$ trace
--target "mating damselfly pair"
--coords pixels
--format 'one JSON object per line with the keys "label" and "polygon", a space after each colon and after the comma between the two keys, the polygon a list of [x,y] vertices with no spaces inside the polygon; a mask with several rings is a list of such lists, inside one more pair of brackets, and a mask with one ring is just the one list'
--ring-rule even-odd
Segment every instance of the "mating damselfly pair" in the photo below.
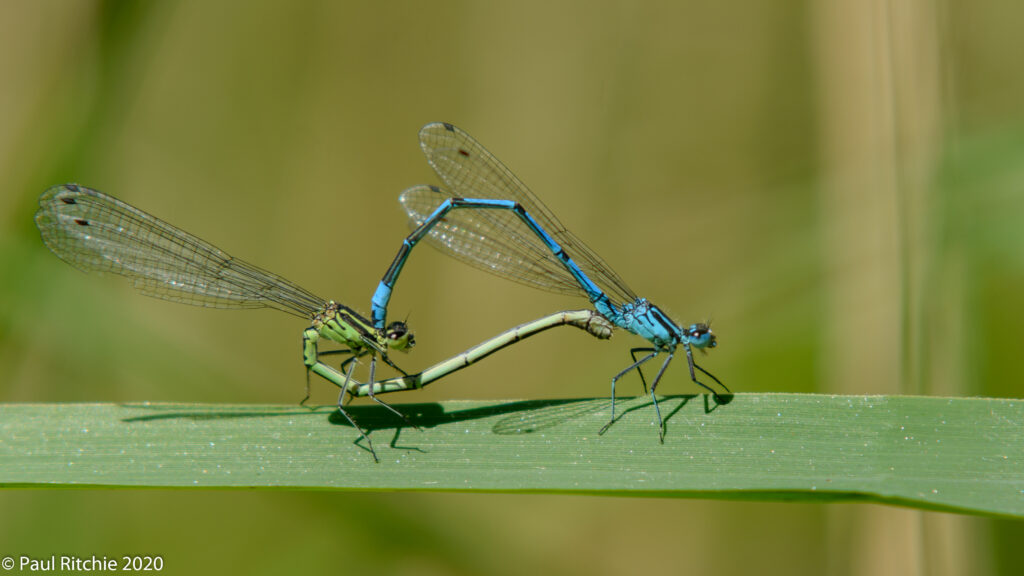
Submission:
{"label": "mating damselfly pair", "polygon": [[[638,296],[591,250],[563,226],[529,189],[479,143],[449,123],[432,123],[420,130],[420,144],[431,166],[448,188],[416,185],[399,196],[414,230],[404,241],[373,296],[371,321],[344,305],[317,296],[282,277],[235,258],[208,243],[119,200],[83,186],[69,184],[50,188],[42,195],[35,220],[45,244],[59,257],[80,270],[123,275],[143,294],[177,302],[217,308],[274,308],[311,320],[312,325],[303,331],[302,359],[307,369],[307,400],[309,396],[308,372],[314,372],[339,388],[338,409],[366,441],[369,452],[377,459],[370,437],[343,408],[346,398],[367,396],[404,419],[402,413],[379,399],[377,394],[418,389],[526,337],[557,326],[576,326],[601,339],[609,338],[615,326],[645,338],[651,345],[629,350],[634,362],[612,378],[611,416],[601,433],[615,422],[615,384],[621,377],[636,368],[646,391],[647,385],[640,366],[662,353],[667,356],[650,386],[661,441],[665,430],[655,391],[678,347],[684,348],[691,379],[720,399],[716,391],[698,379],[697,370],[728,391],[721,382],[694,362],[692,349],[715,348],[716,340],[707,324],[678,325],[653,304]],[[503,277],[549,291],[585,295],[596,309],[558,312],[507,331],[417,374],[406,373],[389,358],[389,350],[408,351],[416,342],[405,322],[387,322],[387,305],[399,275],[413,248],[422,238],[456,258]],[[395,378],[376,380],[376,356],[403,375]],[[357,360],[370,355],[369,379],[364,383],[352,376]],[[337,369],[320,359],[332,352],[349,354]],[[345,350],[320,352],[317,345],[322,338],[343,345]]]}

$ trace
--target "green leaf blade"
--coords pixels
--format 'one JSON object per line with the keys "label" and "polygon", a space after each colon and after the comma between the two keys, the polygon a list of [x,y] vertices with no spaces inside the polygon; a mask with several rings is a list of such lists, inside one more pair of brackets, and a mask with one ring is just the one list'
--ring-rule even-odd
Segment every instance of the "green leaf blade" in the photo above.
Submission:
{"label": "green leaf blade", "polygon": [[0,404],[0,486],[49,486],[185,487],[536,492],[765,500],[861,500],[975,514],[1024,517],[1024,402],[1008,399],[788,394],[737,394],[729,404],[718,405],[708,396],[676,396],[659,399],[669,431],[660,445],[649,398],[640,397],[620,402],[620,418],[603,436],[596,433],[608,417],[608,399],[466,402],[395,405],[423,430],[415,431],[378,406],[351,406],[348,411],[369,431],[382,462],[376,465],[355,430],[331,408],[309,409],[295,406],[180,404]]}

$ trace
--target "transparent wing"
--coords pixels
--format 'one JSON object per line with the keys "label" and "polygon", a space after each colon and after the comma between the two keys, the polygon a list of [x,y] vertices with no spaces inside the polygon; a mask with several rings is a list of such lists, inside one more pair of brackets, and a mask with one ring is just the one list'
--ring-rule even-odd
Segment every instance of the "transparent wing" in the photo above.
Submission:
{"label": "transparent wing", "polygon": [[[539,242],[532,241],[535,237],[512,212],[505,210],[489,210],[464,208],[451,211],[431,229],[425,240],[455,258],[490,273],[536,288],[575,296],[584,293],[578,283],[558,260],[550,257],[551,252]],[[409,218],[413,228],[423,223],[445,199],[453,197],[451,191],[434,186],[418,186],[402,192],[399,199]]]}
{"label": "transparent wing", "polygon": [[[432,123],[423,127],[419,133],[421,146],[430,164],[448,187],[448,191],[419,186],[403,193],[402,202],[411,219],[421,222],[441,202],[452,195],[467,198],[514,200],[521,204],[556,241],[592,281],[614,301],[622,303],[635,301],[636,295],[606,263],[560,223],[551,211],[501,162],[470,136],[458,128],[446,123]],[[429,235],[429,241],[458,258],[479,268],[521,283],[560,293],[582,293],[582,289],[550,251],[516,215],[506,210],[476,209],[458,209],[448,213]]]}
{"label": "transparent wing", "polygon": [[149,296],[194,305],[218,308],[251,308],[270,307],[307,318],[323,307],[326,301],[281,277],[230,256],[209,243],[105,194],[82,186],[68,184],[49,188],[39,199],[40,207],[35,216],[35,221],[46,246],[64,261],[81,270],[116,274],[127,277],[136,289]]}

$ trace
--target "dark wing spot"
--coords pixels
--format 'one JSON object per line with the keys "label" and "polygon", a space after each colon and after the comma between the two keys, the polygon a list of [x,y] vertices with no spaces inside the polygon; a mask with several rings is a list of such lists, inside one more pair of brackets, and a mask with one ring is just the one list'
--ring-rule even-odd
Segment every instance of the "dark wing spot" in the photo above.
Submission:
{"label": "dark wing spot", "polygon": [[454,126],[452,124],[448,123],[443,123],[443,125],[447,131],[454,132],[455,130]]}
{"label": "dark wing spot", "polygon": [[75,218],[74,221],[77,224],[83,226],[89,226],[90,224],[88,220]]}
{"label": "dark wing spot", "polygon": [[459,154],[465,157],[469,157],[470,155],[468,151],[464,149],[461,148],[457,150]]}
{"label": "dark wing spot", "polygon": [[78,185],[76,184],[67,184],[66,183],[65,188],[73,192],[79,192],[80,190]]}
{"label": "dark wing spot", "polygon": [[60,198],[62,202],[69,205],[73,205],[77,203],[75,199],[73,198],[67,197],[63,197],[61,198]]}
{"label": "dark wing spot", "polygon": [[440,193],[441,191],[439,187],[435,185],[429,185],[428,187],[432,192],[436,193]]}

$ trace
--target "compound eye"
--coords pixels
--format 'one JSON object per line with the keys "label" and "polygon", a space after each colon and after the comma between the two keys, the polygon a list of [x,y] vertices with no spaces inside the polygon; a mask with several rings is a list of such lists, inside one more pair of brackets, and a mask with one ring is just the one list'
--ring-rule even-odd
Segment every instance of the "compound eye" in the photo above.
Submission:
{"label": "compound eye", "polygon": [[394,322],[387,326],[386,333],[386,337],[390,339],[399,339],[405,336],[408,332],[407,326],[402,322]]}
{"label": "compound eye", "polygon": [[699,348],[713,348],[717,345],[715,335],[711,332],[710,327],[706,324],[694,324],[687,331],[687,337],[692,345]]}
{"label": "compound eye", "polygon": [[385,337],[389,342],[390,347],[398,349],[405,349],[410,348],[415,345],[415,339],[404,322],[396,321],[387,326],[384,333]]}

